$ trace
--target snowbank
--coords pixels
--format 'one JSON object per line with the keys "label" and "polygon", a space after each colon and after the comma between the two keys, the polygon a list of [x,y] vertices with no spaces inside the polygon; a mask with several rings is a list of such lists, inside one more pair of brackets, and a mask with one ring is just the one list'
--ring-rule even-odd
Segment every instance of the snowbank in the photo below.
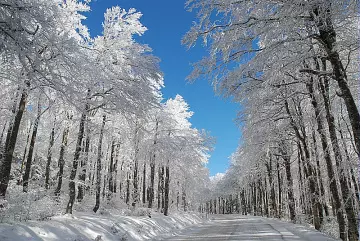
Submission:
{"label": "snowbank", "polygon": [[139,217],[105,214],[98,214],[79,212],[72,215],[68,215],[56,216],[46,221],[31,221],[12,224],[0,223],[0,241],[38,241],[42,240],[51,241],[113,241],[150,240],[158,240],[165,237],[173,235],[185,227],[205,221],[199,214],[193,213],[176,213],[166,217],[162,214],[154,213],[150,217],[146,216]]}

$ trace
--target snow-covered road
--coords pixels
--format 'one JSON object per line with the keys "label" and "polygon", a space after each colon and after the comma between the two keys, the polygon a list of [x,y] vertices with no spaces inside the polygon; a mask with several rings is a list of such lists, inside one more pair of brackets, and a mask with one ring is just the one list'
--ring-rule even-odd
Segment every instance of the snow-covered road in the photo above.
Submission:
{"label": "snow-covered road", "polygon": [[321,233],[301,225],[293,224],[273,219],[269,219],[260,217],[232,215],[215,215],[212,222],[211,222],[185,230],[181,235],[166,240],[179,240],[177,241],[196,240],[210,241],[233,240],[257,240],[276,241],[280,240],[291,241],[333,241],[335,240]]}

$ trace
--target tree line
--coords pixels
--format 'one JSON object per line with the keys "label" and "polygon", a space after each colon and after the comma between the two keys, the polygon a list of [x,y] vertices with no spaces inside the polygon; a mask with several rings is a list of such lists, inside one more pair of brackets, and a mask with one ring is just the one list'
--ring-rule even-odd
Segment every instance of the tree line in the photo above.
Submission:
{"label": "tree line", "polygon": [[[159,60],[151,54],[149,46],[135,42],[134,36],[143,34],[146,30],[139,20],[142,14],[133,9],[125,10],[118,7],[107,9],[104,18],[102,36],[90,37],[87,26],[83,24],[83,13],[91,9],[87,2],[72,0],[63,1],[51,0],[5,0],[0,2],[0,70],[2,107],[0,111],[0,211],[5,216],[11,216],[13,211],[24,206],[24,199],[37,203],[42,200],[45,206],[71,214],[76,206],[80,210],[84,207],[97,212],[99,208],[120,208],[124,206],[133,210],[139,208],[157,209],[167,215],[171,209],[187,210],[194,208],[208,179],[208,172],[205,167],[212,144],[212,139],[206,132],[193,128],[189,120],[193,113],[186,102],[180,95],[168,100],[162,98],[163,77],[158,65]],[[42,207],[32,206],[27,210],[36,209]]]}
{"label": "tree line", "polygon": [[188,7],[199,12],[198,20],[182,41],[190,47],[201,38],[210,48],[209,55],[195,65],[190,79],[205,75],[215,84],[218,91],[226,96],[231,96],[243,106],[238,118],[244,135],[237,151],[232,155],[230,167],[211,199],[231,194],[239,198],[239,210],[244,213],[282,218],[287,218],[294,222],[300,221],[303,216],[318,230],[322,228],[327,217],[335,219],[338,226],[338,235],[343,240],[358,240],[359,189],[358,164],[360,153],[360,119],[358,103],[359,99],[359,61],[358,54],[359,42],[357,26],[359,21],[357,10],[357,1],[302,1],[220,1],[189,0]]}

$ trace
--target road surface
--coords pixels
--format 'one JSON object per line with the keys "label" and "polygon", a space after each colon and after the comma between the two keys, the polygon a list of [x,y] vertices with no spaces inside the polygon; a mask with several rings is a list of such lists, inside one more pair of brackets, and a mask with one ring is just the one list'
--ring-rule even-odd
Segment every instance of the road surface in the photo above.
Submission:
{"label": "road surface", "polygon": [[274,219],[269,219],[260,217],[233,215],[213,215],[213,221],[183,231],[180,235],[166,239],[166,240],[179,241],[184,241],[188,240],[197,241],[212,241],[233,240],[237,240],[241,241],[246,240],[283,241],[332,241],[336,240],[325,235],[310,228],[307,228],[301,225],[293,224]]}

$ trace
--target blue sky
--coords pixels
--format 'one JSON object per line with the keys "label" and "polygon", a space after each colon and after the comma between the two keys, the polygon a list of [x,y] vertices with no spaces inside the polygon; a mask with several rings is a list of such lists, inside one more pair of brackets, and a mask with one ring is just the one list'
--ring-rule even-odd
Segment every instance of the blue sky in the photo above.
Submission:
{"label": "blue sky", "polygon": [[195,113],[191,119],[193,126],[199,129],[205,129],[211,133],[216,139],[216,144],[215,149],[211,154],[210,160],[207,166],[210,171],[210,175],[223,172],[227,169],[229,161],[228,158],[236,149],[240,136],[240,132],[234,122],[239,105],[215,95],[209,82],[204,79],[200,79],[194,83],[187,83],[185,79],[190,73],[192,69],[191,64],[199,60],[206,54],[206,50],[200,44],[194,48],[189,50],[184,46],[181,45],[181,39],[188,30],[195,19],[195,14],[184,10],[185,0],[158,0],[154,1],[146,0],[92,0],[91,5],[91,12],[86,14],[88,18],[85,22],[89,28],[92,36],[101,35],[102,30],[103,14],[107,8],[117,5],[124,9],[135,8],[143,14],[141,22],[149,29],[144,35],[136,39],[141,43],[148,44],[153,50],[153,54],[161,59],[160,67],[164,74],[165,88],[162,90],[164,98],[173,98],[177,94],[181,94],[190,106],[191,110]]}

